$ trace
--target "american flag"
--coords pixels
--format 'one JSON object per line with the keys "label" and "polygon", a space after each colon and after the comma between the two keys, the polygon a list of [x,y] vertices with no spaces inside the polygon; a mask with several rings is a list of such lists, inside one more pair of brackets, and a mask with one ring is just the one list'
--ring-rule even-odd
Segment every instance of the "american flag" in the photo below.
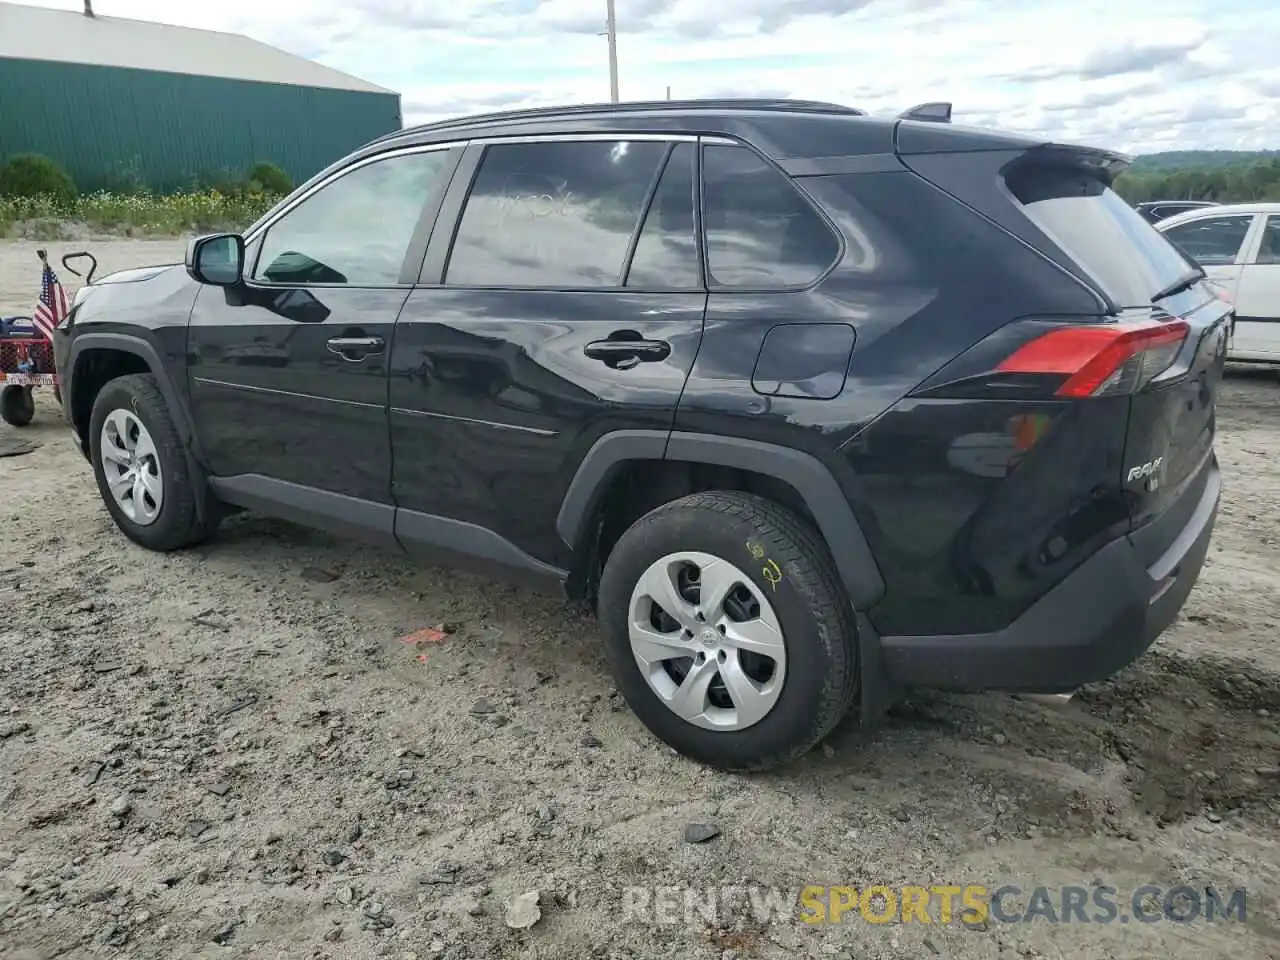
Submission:
{"label": "american flag", "polygon": [[46,261],[43,270],[41,293],[32,318],[35,326],[44,337],[52,343],[52,332],[66,317],[69,309],[65,291],[52,269]]}

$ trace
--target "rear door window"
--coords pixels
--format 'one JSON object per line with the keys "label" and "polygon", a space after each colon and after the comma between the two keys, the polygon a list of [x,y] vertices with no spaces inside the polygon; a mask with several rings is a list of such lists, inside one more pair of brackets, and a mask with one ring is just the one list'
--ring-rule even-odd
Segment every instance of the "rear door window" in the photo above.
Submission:
{"label": "rear door window", "polygon": [[709,279],[713,286],[769,289],[807,286],[831,267],[840,252],[840,244],[828,225],[785,175],[744,146],[708,144],[703,147],[703,207]]}
{"label": "rear door window", "polygon": [[1226,216],[1201,218],[1169,227],[1164,230],[1164,235],[1178,246],[1189,256],[1203,266],[1235,264],[1254,218],[1250,215],[1230,215]]}
{"label": "rear door window", "polygon": [[627,253],[668,143],[657,141],[629,141],[620,139],[493,144],[486,148],[459,223],[445,275],[445,285],[519,287],[588,288],[620,286]]}

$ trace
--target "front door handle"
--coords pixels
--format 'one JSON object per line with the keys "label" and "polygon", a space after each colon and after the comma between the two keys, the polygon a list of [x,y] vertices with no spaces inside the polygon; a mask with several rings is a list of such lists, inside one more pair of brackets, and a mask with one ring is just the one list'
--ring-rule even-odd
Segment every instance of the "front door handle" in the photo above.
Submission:
{"label": "front door handle", "polygon": [[374,337],[341,337],[327,340],[327,349],[344,360],[350,362],[359,362],[368,356],[382,353],[386,344],[382,338]]}
{"label": "front door handle", "polygon": [[589,343],[584,347],[584,352],[587,357],[598,360],[615,369],[629,369],[643,362],[656,362],[664,360],[670,356],[671,348],[669,342],[656,340],[611,338]]}

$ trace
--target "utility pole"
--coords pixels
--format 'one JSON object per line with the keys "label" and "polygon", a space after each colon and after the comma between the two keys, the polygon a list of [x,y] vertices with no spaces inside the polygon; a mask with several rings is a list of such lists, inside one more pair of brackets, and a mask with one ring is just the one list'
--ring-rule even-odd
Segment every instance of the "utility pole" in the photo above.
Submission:
{"label": "utility pole", "polygon": [[611,103],[619,103],[619,85],[617,55],[616,20],[615,0],[606,0],[607,16],[607,29]]}

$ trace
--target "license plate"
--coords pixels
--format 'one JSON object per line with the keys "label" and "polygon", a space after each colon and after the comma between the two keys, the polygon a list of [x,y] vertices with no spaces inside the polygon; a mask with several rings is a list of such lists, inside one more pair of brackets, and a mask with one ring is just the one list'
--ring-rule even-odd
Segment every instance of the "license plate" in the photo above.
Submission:
{"label": "license plate", "polygon": [[6,373],[0,372],[0,385],[33,386],[41,385],[52,386],[57,385],[57,374],[40,374]]}

